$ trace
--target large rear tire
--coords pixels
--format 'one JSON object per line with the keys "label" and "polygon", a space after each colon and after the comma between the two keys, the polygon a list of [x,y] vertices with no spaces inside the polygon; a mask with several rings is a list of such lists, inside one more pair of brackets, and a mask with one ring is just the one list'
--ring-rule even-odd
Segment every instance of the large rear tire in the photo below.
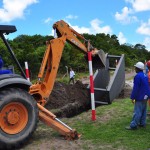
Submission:
{"label": "large rear tire", "polygon": [[37,126],[38,118],[38,109],[36,101],[35,101],[29,93],[21,89],[17,88],[9,88],[0,92],[0,149],[13,149],[18,148],[24,144],[33,133],[35,130]]}

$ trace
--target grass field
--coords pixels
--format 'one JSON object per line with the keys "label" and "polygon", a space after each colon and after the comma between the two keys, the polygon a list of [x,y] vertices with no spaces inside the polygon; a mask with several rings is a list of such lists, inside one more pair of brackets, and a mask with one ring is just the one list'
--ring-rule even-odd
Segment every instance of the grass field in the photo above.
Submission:
{"label": "grass field", "polygon": [[[42,123],[39,123],[38,127],[31,140],[31,143],[25,146],[23,150],[38,149],[48,150],[47,149],[54,150],[52,149],[67,150],[95,150],[150,150],[150,116],[147,116],[147,124],[146,128],[139,128],[133,131],[125,130],[125,127],[129,125],[132,118],[134,105],[131,102],[129,98],[125,99],[117,99],[113,101],[111,105],[100,106],[96,108],[96,121],[91,121],[91,110],[83,113],[72,118],[62,118],[61,120],[65,123],[72,128],[76,129],[81,135],[80,139],[76,141],[66,142],[64,140],[60,140],[60,134],[52,129],[46,126]],[[67,83],[69,79],[66,77],[57,81],[62,80]],[[148,106],[148,112],[150,112],[150,106]],[[79,79],[81,77],[78,75]]]}
{"label": "grass field", "polygon": [[[125,130],[125,127],[128,126],[131,120],[133,111],[133,105],[129,99],[118,99],[113,101],[111,105],[100,106],[96,108],[96,121],[91,121],[91,110],[83,113],[72,118],[62,118],[61,121],[62,121],[72,128],[77,130],[81,135],[80,139],[73,141],[67,141],[62,138],[59,133],[51,128],[40,122],[36,131],[31,139],[21,150],[34,150],[32,149],[41,150],[58,150],[56,149],[63,150],[146,150],[150,149],[150,116],[147,116],[147,128],[139,128],[133,131]],[[148,109],[149,112],[149,106]]]}
{"label": "grass field", "polygon": [[[111,105],[97,107],[96,110],[96,117],[97,117],[96,121],[92,121],[91,118],[91,113],[90,111],[82,113],[82,114],[70,119],[66,119],[65,121],[70,125],[77,129],[78,132],[82,134],[81,139],[81,140],[85,141],[89,144],[84,143],[82,146],[83,149],[87,149],[88,150],[90,145],[92,145],[93,149],[102,149],[106,150],[110,149],[127,150],[148,150],[150,147],[150,116],[147,116],[147,127],[145,128],[138,128],[137,130],[131,131],[125,130],[125,127],[128,126],[131,120],[133,111],[133,105],[130,100],[131,99],[121,99],[123,100],[118,100],[114,101]],[[149,107],[148,110],[149,112]]]}

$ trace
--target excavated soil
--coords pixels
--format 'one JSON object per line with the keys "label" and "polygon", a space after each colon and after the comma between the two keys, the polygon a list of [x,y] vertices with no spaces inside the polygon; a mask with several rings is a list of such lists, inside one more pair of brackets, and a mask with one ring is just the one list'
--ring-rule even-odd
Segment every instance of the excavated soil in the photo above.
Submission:
{"label": "excavated soil", "polygon": [[[83,84],[81,81],[77,81],[74,85],[65,84],[60,82],[55,82],[55,84],[51,94],[47,103],[45,107],[52,112],[58,117],[60,118],[65,117],[70,118],[68,117],[72,117],[85,111],[90,109],[91,107],[90,92],[87,88],[87,84]],[[129,96],[131,92],[131,87],[127,84],[126,83],[125,87],[120,94],[118,98],[124,98],[129,97]]]}
{"label": "excavated soil", "polygon": [[77,81],[74,85],[65,84],[60,82],[55,82],[55,84],[51,94],[47,103],[45,107],[49,110],[50,110],[58,117],[68,117],[68,118],[76,115],[80,113],[89,109],[90,107],[90,96],[89,91],[86,84],[82,84],[82,82],[81,81]]}

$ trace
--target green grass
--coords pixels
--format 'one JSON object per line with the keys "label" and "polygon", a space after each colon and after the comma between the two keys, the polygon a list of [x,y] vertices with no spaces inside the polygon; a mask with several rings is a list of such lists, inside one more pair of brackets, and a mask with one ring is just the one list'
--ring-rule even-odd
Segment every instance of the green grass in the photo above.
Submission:
{"label": "green grass", "polygon": [[[91,118],[91,111],[85,112],[80,115],[70,119],[65,119],[66,122],[70,125],[74,127],[78,132],[82,134],[81,139],[84,141],[88,141],[93,144],[97,148],[103,145],[103,148],[110,149],[105,147],[109,146],[111,150],[112,149],[133,150],[148,150],[149,147],[150,149],[150,141],[149,143],[150,135],[150,119],[148,116],[147,121],[147,127],[145,128],[139,128],[138,130],[132,131],[125,130],[125,127],[129,125],[132,118],[133,109],[133,105],[129,99],[125,99],[123,100],[119,100],[115,101],[110,105],[101,106],[96,108],[97,117],[96,121],[92,121]],[[86,144],[81,145],[86,149]]]}
{"label": "green grass", "polygon": [[[80,139],[79,139],[81,147],[82,150],[90,150],[88,149],[95,150],[146,150],[150,149],[150,116],[147,116],[147,127],[145,128],[139,128],[138,130],[132,131],[125,130],[125,127],[129,125],[132,118],[133,112],[133,107],[134,107],[130,100],[131,99],[117,99],[119,100],[114,100],[111,105],[106,105],[97,107],[96,110],[96,121],[92,121],[91,118],[91,110],[88,111],[76,116],[72,118],[65,118],[61,119],[62,121],[72,128],[76,129],[81,135],[82,135]],[[40,123],[38,129],[35,133],[34,139],[36,140],[35,144],[40,144],[41,140],[45,139],[45,140],[53,138],[59,136],[58,132]],[[76,74],[76,79],[80,79],[83,77],[87,77],[88,73],[84,74]],[[68,77],[64,77],[63,80],[61,76],[57,80],[62,82],[68,83]],[[150,109],[148,106],[148,111],[150,111]]]}
{"label": "green grass", "polygon": [[[136,130],[132,131],[128,130],[125,130],[125,127],[129,125],[132,118],[133,110],[133,105],[130,100],[131,99],[119,99],[114,101],[109,105],[100,106],[96,108],[96,121],[92,121],[91,118],[91,110],[88,111],[74,117],[70,118],[65,118],[59,119],[62,121],[72,128],[77,130],[76,131],[81,135],[80,139],[76,141],[68,142],[71,149],[71,143],[73,147],[73,145],[77,145],[78,149],[85,150],[141,150],[148,150],[150,147],[150,141],[149,143],[150,135],[150,116],[147,116],[147,127],[145,128],[140,128]],[[58,132],[47,126],[43,123],[40,122],[36,131],[34,134],[32,139],[29,144],[24,147],[24,150],[37,149],[39,149],[43,143],[47,144],[47,147],[52,145],[48,142],[55,142],[54,147],[57,142],[62,142],[60,143],[63,144],[68,143],[62,140],[61,141],[60,135]],[[148,107],[148,111],[150,111],[150,108]]]}

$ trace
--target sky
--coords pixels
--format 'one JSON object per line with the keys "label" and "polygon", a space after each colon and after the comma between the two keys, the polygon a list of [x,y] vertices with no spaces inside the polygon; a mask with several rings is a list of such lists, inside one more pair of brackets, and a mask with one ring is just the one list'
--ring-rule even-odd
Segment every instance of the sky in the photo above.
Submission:
{"label": "sky", "polygon": [[146,46],[146,49],[150,51],[150,0],[56,0],[58,1],[52,0],[0,0],[0,25],[16,25],[17,31],[6,36],[8,39],[12,39],[22,34],[27,35],[31,35],[39,34],[44,36],[47,35],[53,35],[53,31],[52,27],[55,22],[60,20],[64,20],[66,22],[80,34],[85,33],[92,34],[103,33],[112,35],[115,34],[118,38],[120,44],[128,43],[133,45],[138,44],[142,44]]}

